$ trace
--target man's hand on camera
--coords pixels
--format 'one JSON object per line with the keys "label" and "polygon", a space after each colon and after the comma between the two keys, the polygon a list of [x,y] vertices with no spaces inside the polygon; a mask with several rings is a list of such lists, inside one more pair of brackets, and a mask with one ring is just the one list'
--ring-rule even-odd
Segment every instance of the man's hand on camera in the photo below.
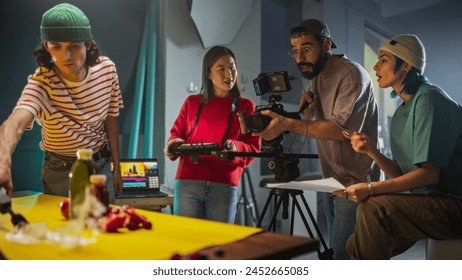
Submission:
{"label": "man's hand on camera", "polygon": [[164,149],[164,154],[171,160],[176,160],[179,156],[179,155],[175,153],[177,147],[185,142],[186,141],[180,138],[175,138],[168,141]]}
{"label": "man's hand on camera", "polygon": [[261,114],[271,117],[271,121],[265,129],[259,133],[253,133],[256,135],[260,136],[264,139],[268,141],[269,141],[277,137],[287,130],[287,124],[286,126],[287,118],[284,117],[270,110],[263,110],[262,109]]}

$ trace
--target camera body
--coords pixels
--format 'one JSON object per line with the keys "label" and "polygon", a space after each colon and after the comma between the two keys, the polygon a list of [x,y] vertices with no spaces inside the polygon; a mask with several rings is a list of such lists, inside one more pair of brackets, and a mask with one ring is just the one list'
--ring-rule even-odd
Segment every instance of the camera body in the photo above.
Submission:
{"label": "camera body", "polygon": [[271,121],[271,117],[261,114],[261,111],[266,110],[270,110],[278,114],[288,118],[296,119],[300,119],[300,115],[296,112],[286,112],[284,109],[282,104],[276,103],[271,103],[267,105],[262,105],[256,106],[255,112],[251,115],[247,117],[246,122],[247,129],[251,132],[256,133],[263,131],[268,125]]}
{"label": "camera body", "polygon": [[301,119],[298,113],[290,113],[285,111],[282,104],[277,103],[283,100],[279,93],[291,90],[290,79],[286,71],[281,71],[279,72],[268,72],[262,73],[255,79],[253,81],[254,88],[257,96],[260,96],[268,92],[276,93],[269,97],[269,105],[264,105],[256,106],[255,113],[247,117],[246,122],[246,126],[249,131],[255,133],[261,132],[267,127],[271,120],[271,118],[261,114],[261,111],[266,110],[270,110],[285,117]]}
{"label": "camera body", "polygon": [[[289,76],[286,71],[272,72],[261,73],[253,82],[256,95],[260,96],[268,92],[274,93],[269,97],[269,101],[267,105],[262,105],[256,106],[254,113],[245,119],[245,125],[248,131],[255,133],[261,132],[268,126],[271,121],[271,117],[262,114],[261,112],[265,110],[270,110],[280,115],[288,118],[297,119],[301,118],[299,112],[286,112],[282,104],[278,103],[282,100],[280,93],[291,90],[290,80],[295,79]],[[262,151],[274,154],[276,157],[268,163],[268,167],[274,172],[276,181],[282,182],[286,182],[294,180],[300,175],[298,167],[299,162],[298,158],[288,158],[283,155],[283,148],[282,144],[283,138],[282,134],[271,140],[266,140],[262,139]]]}

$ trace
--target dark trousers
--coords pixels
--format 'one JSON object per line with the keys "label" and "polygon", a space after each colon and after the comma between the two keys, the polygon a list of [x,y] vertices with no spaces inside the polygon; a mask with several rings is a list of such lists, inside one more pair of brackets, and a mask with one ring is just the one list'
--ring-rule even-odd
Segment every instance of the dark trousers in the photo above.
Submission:
{"label": "dark trousers", "polygon": [[[42,164],[42,188],[44,193],[54,195],[66,197],[69,196],[69,173],[73,164],[76,159],[75,157],[62,156],[55,153],[45,152]],[[103,174],[106,175],[107,179],[106,185],[108,186],[109,198],[110,203],[115,203],[115,191],[113,187],[113,178],[111,170],[111,165],[112,161],[110,157],[96,157],[95,159],[99,174]]]}
{"label": "dark trousers", "polygon": [[414,245],[419,239],[462,239],[462,200],[440,195],[387,194],[371,197],[360,203],[357,207],[355,232],[349,238],[347,244],[347,251],[352,259],[388,259],[404,252]]}

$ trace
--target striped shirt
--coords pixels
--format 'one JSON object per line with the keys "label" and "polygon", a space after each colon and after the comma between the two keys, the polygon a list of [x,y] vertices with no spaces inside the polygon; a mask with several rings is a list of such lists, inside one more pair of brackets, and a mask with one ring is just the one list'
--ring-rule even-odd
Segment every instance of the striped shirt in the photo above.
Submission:
{"label": "striped shirt", "polygon": [[[119,116],[119,108],[123,108],[123,101],[120,90],[118,77],[115,65],[108,57],[100,57],[100,63],[90,67],[84,80],[80,82],[74,82],[66,81],[53,70],[43,67],[38,68],[34,74],[28,77],[28,83],[25,87],[15,109],[21,108],[30,111],[41,128],[42,140],[39,146],[42,150],[68,156],[75,156],[78,149],[90,148],[98,152],[108,140],[107,136],[104,130],[104,122],[108,116],[115,117]],[[26,128],[31,130],[33,122]]]}

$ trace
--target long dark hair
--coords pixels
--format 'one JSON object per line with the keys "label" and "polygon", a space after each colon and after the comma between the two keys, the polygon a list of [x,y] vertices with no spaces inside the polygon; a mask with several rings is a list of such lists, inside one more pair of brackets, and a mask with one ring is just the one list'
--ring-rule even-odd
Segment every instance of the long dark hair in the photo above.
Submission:
{"label": "long dark hair", "polygon": [[[54,64],[48,51],[44,47],[45,42],[41,41],[38,46],[33,52],[37,66],[41,67],[45,67],[49,69],[53,68]],[[99,58],[101,50],[99,46],[95,40],[85,42],[86,47],[90,46],[86,54],[86,60],[85,64],[90,67],[94,65],[99,63]]]}
{"label": "long dark hair", "polygon": [[[206,53],[203,59],[202,74],[202,87],[201,91],[202,95],[202,101],[206,103],[212,99],[214,95],[214,89],[212,80],[209,78],[211,70],[211,68],[216,61],[221,57],[226,55],[230,55],[234,60],[237,68],[237,64],[234,53],[228,48],[223,46],[214,46]],[[236,81],[230,93],[234,96],[239,97],[241,96],[241,92],[239,88],[237,78]]]}

